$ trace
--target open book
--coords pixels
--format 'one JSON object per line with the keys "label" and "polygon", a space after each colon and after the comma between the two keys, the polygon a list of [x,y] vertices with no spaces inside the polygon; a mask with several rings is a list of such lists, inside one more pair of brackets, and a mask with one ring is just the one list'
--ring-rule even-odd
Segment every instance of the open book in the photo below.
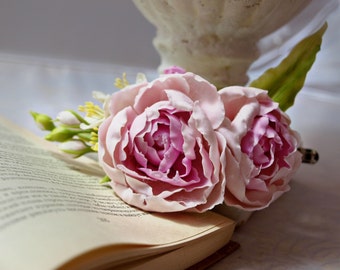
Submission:
{"label": "open book", "polygon": [[67,157],[57,151],[55,146],[0,118],[0,269],[114,269],[154,269],[158,266],[163,269],[185,269],[214,253],[229,242],[236,224],[231,220],[212,212],[200,214],[188,213],[172,213],[164,214],[143,212],[127,205],[114,195],[113,190],[98,184],[104,173],[93,159],[81,158],[76,160]]}

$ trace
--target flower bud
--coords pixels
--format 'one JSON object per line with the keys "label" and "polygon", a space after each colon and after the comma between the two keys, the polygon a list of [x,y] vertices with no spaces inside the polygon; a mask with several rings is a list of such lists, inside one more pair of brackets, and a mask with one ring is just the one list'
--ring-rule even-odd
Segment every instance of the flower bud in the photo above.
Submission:
{"label": "flower bud", "polygon": [[185,69],[181,68],[183,67],[175,66],[171,66],[169,67],[164,70],[164,74],[184,74],[186,72]]}
{"label": "flower bud", "polygon": [[36,112],[31,111],[30,113],[34,119],[34,120],[39,128],[42,130],[46,130],[50,131],[54,129],[55,127],[54,123],[53,122],[52,118],[45,114],[40,114]]}
{"label": "flower bud", "polygon": [[57,126],[59,127],[54,128],[50,133],[45,136],[45,139],[50,141],[63,142],[64,142],[71,139],[71,138],[79,132],[79,130],[73,129],[69,129],[61,126]]}
{"label": "flower bud", "polygon": [[57,116],[57,120],[62,124],[68,126],[80,126],[78,125],[82,122],[80,121],[82,118],[74,112],[72,111],[61,111]]}
{"label": "flower bud", "polygon": [[70,140],[72,141],[67,141],[62,143],[58,145],[59,149],[68,154],[72,155],[76,158],[77,157],[79,157],[87,153],[92,152],[91,147],[87,145],[83,142],[79,140]]}

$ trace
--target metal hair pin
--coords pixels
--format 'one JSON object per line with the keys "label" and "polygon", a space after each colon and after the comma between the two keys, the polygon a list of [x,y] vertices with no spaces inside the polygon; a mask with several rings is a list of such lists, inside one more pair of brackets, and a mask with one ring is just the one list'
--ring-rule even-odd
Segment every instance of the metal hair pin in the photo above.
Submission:
{"label": "metal hair pin", "polygon": [[302,161],[303,163],[314,164],[319,160],[319,155],[317,151],[313,149],[303,148],[301,147],[297,149],[302,153]]}

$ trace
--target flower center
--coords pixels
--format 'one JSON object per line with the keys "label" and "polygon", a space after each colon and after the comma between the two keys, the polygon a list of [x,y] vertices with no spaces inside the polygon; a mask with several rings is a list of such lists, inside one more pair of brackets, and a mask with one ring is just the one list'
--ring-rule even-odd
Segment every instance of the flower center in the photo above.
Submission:
{"label": "flower center", "polygon": [[289,165],[285,162],[285,158],[290,152],[290,145],[287,139],[289,136],[286,126],[280,123],[280,121],[274,115],[270,114],[271,115],[259,116],[255,118],[253,126],[244,137],[241,142],[241,148],[242,152],[246,153],[256,166],[262,170],[269,169],[274,164],[278,164],[280,167]]}
{"label": "flower center", "polygon": [[173,109],[168,108],[160,110],[158,116],[146,122],[144,127],[133,140],[133,152],[138,170],[149,177],[154,181],[160,181],[177,186],[188,186],[200,180],[197,170],[198,165],[192,165],[202,161],[199,156],[196,157],[197,161],[187,158],[183,151],[184,139],[182,132],[183,124],[190,113],[183,112],[179,112]]}

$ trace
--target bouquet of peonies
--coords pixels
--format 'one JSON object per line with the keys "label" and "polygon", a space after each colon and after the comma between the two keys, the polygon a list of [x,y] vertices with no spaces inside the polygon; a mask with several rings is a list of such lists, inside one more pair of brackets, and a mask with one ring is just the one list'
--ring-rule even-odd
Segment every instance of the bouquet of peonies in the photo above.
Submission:
{"label": "bouquet of peonies", "polygon": [[46,115],[32,112],[34,119],[43,129],[48,130],[47,140],[60,142],[60,149],[77,157],[90,152],[98,152],[98,161],[107,175],[102,182],[109,183],[117,195],[128,204],[149,211],[165,212],[186,211],[204,212],[221,204],[251,211],[265,208],[289,189],[289,182],[301,164],[304,152],[299,134],[290,128],[290,119],[284,111],[293,104],[294,98],[303,85],[307,73],[313,63],[326,25],[317,32],[299,43],[279,66],[269,70],[248,86],[230,86],[219,89],[199,75],[184,71],[179,67],[171,67],[157,78],[149,82],[144,75],[139,74],[135,84],[129,84],[125,77],[116,80],[116,86],[122,89],[109,96],[95,91],[94,97],[102,103],[101,107],[91,102],[79,107],[79,111],[85,113],[84,117],[72,110],[61,112],[54,120]]}

